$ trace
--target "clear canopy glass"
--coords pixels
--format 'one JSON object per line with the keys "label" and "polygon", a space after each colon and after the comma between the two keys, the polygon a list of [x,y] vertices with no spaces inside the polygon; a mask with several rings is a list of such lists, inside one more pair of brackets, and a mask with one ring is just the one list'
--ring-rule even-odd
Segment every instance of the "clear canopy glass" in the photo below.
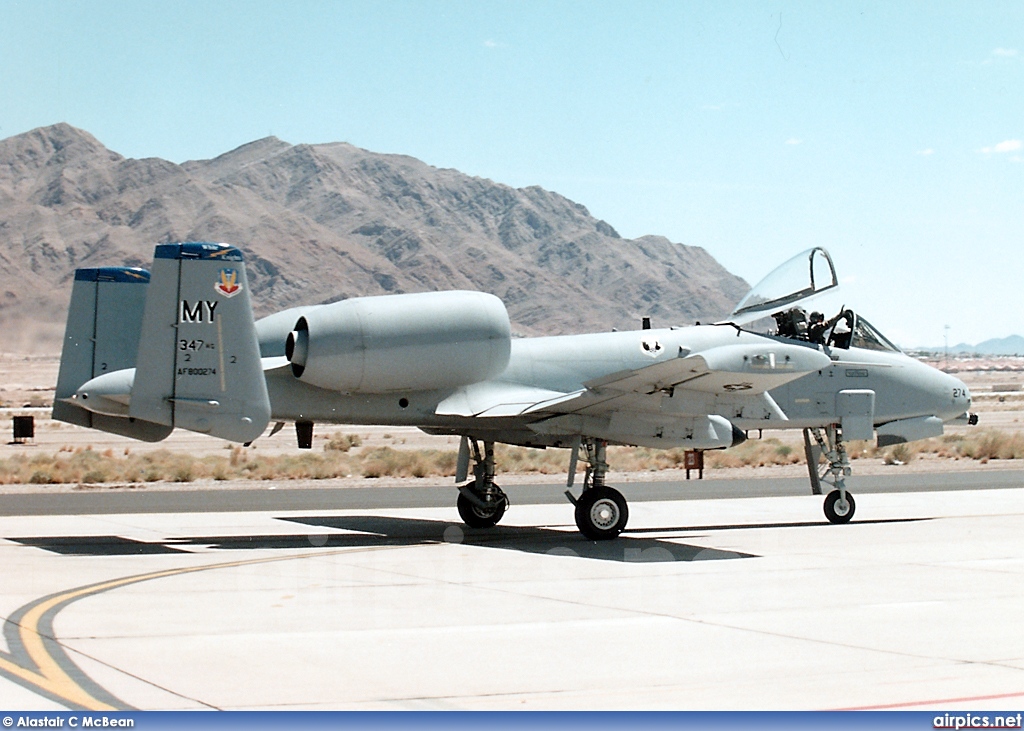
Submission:
{"label": "clear canopy glass", "polygon": [[855,325],[850,345],[854,347],[880,351],[901,352],[897,346],[896,346],[884,336],[866,320],[858,316]]}
{"label": "clear canopy glass", "polygon": [[839,286],[834,265],[828,252],[823,247],[814,247],[795,256],[775,269],[750,290],[729,316],[727,320],[738,325],[742,325],[770,315],[781,310],[796,306],[804,306],[824,293],[837,290]]}

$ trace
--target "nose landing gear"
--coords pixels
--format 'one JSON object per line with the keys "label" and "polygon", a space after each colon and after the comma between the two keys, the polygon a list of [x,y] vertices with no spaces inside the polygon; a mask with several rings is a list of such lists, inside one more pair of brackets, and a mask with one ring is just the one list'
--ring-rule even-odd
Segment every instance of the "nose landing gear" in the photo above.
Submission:
{"label": "nose landing gear", "polygon": [[[824,510],[826,518],[833,524],[849,523],[855,513],[855,500],[845,487],[845,477],[852,475],[848,457],[843,443],[841,429],[834,425],[823,428],[804,429],[805,447],[813,494],[821,494],[821,482],[829,483],[835,488],[825,497]],[[828,463],[819,469],[818,461],[821,455],[825,456]],[[812,435],[817,444],[811,444]]]}
{"label": "nose landing gear", "polygon": [[834,524],[846,523],[850,521],[855,511],[855,502],[852,495],[844,490],[845,496],[838,489],[830,492],[826,497],[824,504],[824,512],[828,520]]}

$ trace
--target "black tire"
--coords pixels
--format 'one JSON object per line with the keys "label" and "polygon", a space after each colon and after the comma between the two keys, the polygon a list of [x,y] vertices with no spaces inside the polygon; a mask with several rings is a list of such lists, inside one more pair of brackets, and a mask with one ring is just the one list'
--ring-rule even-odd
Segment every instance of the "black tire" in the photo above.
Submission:
{"label": "black tire", "polygon": [[616,538],[624,529],[628,520],[628,506],[623,494],[611,487],[598,487],[586,490],[576,503],[575,514],[576,524],[583,535],[592,540],[608,540]]}
{"label": "black tire", "polygon": [[854,515],[856,506],[854,498],[850,492],[846,491],[846,499],[848,506],[847,510],[837,509],[837,503],[839,502],[840,494],[839,490],[834,490],[827,495],[824,502],[824,513],[830,523],[837,524],[848,523]]}
{"label": "black tire", "polygon": [[457,508],[460,516],[465,524],[472,528],[491,528],[499,522],[508,508],[508,499],[503,493],[500,500],[495,503],[493,508],[483,508],[473,503],[460,492],[457,501]]}

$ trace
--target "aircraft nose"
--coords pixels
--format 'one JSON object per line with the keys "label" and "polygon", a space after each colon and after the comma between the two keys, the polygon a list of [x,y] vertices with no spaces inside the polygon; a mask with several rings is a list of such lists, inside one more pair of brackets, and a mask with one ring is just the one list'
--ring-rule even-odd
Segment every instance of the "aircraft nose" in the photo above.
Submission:
{"label": "aircraft nose", "polygon": [[972,398],[969,388],[959,379],[948,374],[946,387],[951,393],[952,397],[948,414],[938,414],[945,420],[962,416],[969,411],[972,404]]}

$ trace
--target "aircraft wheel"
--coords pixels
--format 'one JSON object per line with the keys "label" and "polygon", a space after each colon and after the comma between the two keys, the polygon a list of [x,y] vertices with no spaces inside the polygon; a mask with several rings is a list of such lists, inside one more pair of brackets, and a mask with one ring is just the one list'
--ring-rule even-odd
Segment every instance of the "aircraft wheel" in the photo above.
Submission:
{"label": "aircraft wheel", "polygon": [[840,500],[840,494],[839,490],[834,490],[827,495],[824,502],[824,512],[827,518],[831,523],[836,524],[848,523],[854,515],[855,509],[855,501],[851,493],[847,491],[845,503]]}
{"label": "aircraft wheel", "polygon": [[608,540],[616,538],[625,527],[628,519],[628,507],[624,496],[618,491],[609,487],[596,487],[584,491],[576,504],[575,513],[576,524],[583,535],[592,540]]}
{"label": "aircraft wheel", "polygon": [[496,501],[493,508],[483,508],[473,503],[460,493],[457,500],[457,508],[460,516],[465,524],[472,528],[491,528],[500,521],[508,507],[507,497],[502,493],[500,500]]}

